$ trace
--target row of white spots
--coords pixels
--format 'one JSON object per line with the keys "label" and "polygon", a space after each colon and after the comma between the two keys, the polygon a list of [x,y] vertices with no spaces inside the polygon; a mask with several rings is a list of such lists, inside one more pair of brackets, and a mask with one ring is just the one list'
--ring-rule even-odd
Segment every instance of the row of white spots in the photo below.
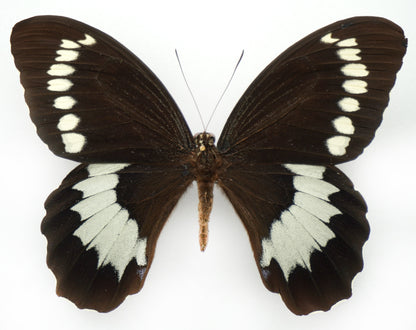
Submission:
{"label": "row of white spots", "polygon": [[119,177],[116,173],[130,164],[91,164],[87,168],[89,174],[88,178],[74,185],[73,189],[83,192],[82,200],[73,206],[71,210],[79,213],[82,223],[74,233],[73,235],[79,238],[88,251],[93,248],[96,250],[98,257],[97,269],[109,264],[116,270],[119,280],[121,279],[126,268],[130,261],[134,258],[139,266],[144,266],[147,264],[146,255],[146,250],[147,238],[139,238],[139,227],[135,220],[130,218],[128,210],[122,207],[117,201],[117,197],[116,188],[119,182]]}
{"label": "row of white spots", "polygon": [[339,191],[337,187],[323,180],[323,176],[325,171],[325,167],[321,166],[290,164],[283,165],[294,174],[293,179],[293,184],[296,190],[293,200],[293,204],[282,212],[279,219],[275,219],[271,226],[269,237],[262,240],[262,257],[260,261],[261,268],[268,267],[272,259],[277,260],[287,282],[292,271],[299,266],[311,271],[311,265],[310,260],[311,256],[314,251],[320,251],[327,245],[328,241],[336,237],[328,225],[333,216],[342,213],[337,208],[330,204],[329,200],[329,196]]}
{"label": "row of white spots", "polygon": [[[67,92],[73,87],[73,82],[68,77],[76,71],[73,66],[63,62],[72,62],[78,59],[79,55],[79,51],[73,50],[83,46],[90,46],[96,43],[95,39],[85,33],[85,38],[77,41],[77,42],[65,39],[61,40],[60,48],[56,52],[58,56],[54,60],[59,63],[52,64],[47,72],[48,75],[54,77],[60,77],[51,79],[48,82],[47,90],[55,92]],[[69,153],[77,153],[82,150],[86,143],[86,138],[82,134],[71,132],[68,132],[76,129],[80,122],[80,118],[74,114],[70,113],[62,116],[57,125],[58,130],[65,133],[61,134],[62,141],[65,147],[65,151]],[[70,95],[65,95],[56,97],[53,104],[53,108],[60,110],[70,110],[76,105],[77,101]]]}
{"label": "row of white spots", "polygon": [[[350,38],[343,40],[332,37],[332,33],[329,33],[321,38],[321,42],[328,44],[334,44],[338,47],[337,56],[342,60],[348,62],[341,67],[341,72],[348,78],[343,82],[342,87],[347,93],[354,95],[364,94],[368,92],[368,85],[366,81],[357,78],[367,77],[369,73],[367,66],[361,63],[355,63],[363,58],[360,57],[361,50],[353,47],[358,46],[356,38]],[[355,130],[352,120],[348,117],[344,116],[339,116],[332,121],[333,126],[338,133],[343,134],[334,136],[326,140],[326,145],[330,153],[335,156],[342,156],[346,154],[346,149],[349,145],[351,139],[348,135],[354,134]],[[344,97],[336,103],[340,109],[344,112],[350,113],[358,111],[360,107],[359,101],[355,98],[351,97]]]}

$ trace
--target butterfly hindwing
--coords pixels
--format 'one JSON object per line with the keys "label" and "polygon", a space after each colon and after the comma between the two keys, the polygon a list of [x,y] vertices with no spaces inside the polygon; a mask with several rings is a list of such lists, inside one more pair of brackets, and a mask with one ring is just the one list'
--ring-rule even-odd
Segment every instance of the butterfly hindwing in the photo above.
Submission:
{"label": "butterfly hindwing", "polygon": [[145,64],[118,42],[101,31],[80,22],[68,18],[56,16],[39,16],[16,23],[11,38],[12,50],[17,68],[21,73],[21,81],[25,89],[25,97],[30,109],[31,117],[37,128],[38,134],[54,153],[60,156],[81,162],[138,162],[142,163],[168,161],[173,157],[171,150],[177,152],[190,147],[192,140],[191,133],[180,111],[164,86]]}
{"label": "butterfly hindwing", "polygon": [[90,308],[102,311],[112,310],[120,304],[128,294],[136,293],[141,289],[153,258],[157,238],[172,209],[192,179],[184,167],[155,169],[151,171],[139,165],[122,163],[111,164],[98,164],[80,165],[66,177],[59,188],[51,194],[45,204],[47,213],[42,223],[42,231],[48,240],[48,264],[57,278],[57,293],[70,299],[81,308]]}
{"label": "butterfly hindwing", "polygon": [[218,143],[219,150],[226,154],[235,154],[248,160],[257,159],[263,162],[280,164],[287,162],[313,164],[336,164],[356,158],[371,141],[382,119],[382,114],[389,101],[389,95],[406,50],[406,40],[400,27],[385,19],[374,17],[356,17],[334,23],[311,34],[292,46],[271,62],[249,87],[235,107],[225,126]]}
{"label": "butterfly hindwing", "polygon": [[351,280],[363,267],[361,250],[369,234],[369,226],[365,217],[366,205],[360,194],[354,190],[352,184],[341,171],[332,166],[289,164],[266,166],[253,170],[253,167],[241,164],[228,168],[226,178],[221,178],[219,182],[246,227],[261,276],[266,287],[273,292],[279,292],[290,310],[297,314],[306,314],[316,310],[328,310],[334,303],[351,295]]}

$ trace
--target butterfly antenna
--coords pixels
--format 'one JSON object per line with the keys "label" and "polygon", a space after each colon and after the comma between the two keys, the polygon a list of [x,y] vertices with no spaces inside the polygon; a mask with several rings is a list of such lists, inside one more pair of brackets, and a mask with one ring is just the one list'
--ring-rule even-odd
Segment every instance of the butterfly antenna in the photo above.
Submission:
{"label": "butterfly antenna", "polygon": [[204,131],[206,131],[206,127],[203,120],[201,113],[195,98],[189,85],[183,70],[180,59],[178,53],[177,49],[175,49],[175,52],[178,63],[184,80],[196,108],[202,124]]}
{"label": "butterfly antenna", "polygon": [[244,50],[243,49],[239,59],[236,64],[232,74],[224,90],[218,100],[210,117],[207,123],[206,128],[209,125],[219,105],[229,86],[233,78],[240,63],[242,59],[244,54]]}

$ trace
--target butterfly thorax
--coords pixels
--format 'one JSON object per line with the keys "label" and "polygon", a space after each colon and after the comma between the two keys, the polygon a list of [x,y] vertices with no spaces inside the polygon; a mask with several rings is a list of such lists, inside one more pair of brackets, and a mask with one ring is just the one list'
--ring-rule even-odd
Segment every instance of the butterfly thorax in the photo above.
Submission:
{"label": "butterfly thorax", "polygon": [[222,167],[223,163],[222,158],[214,144],[215,140],[214,136],[205,132],[194,135],[195,148],[192,153],[191,163],[191,167],[198,185],[199,205],[198,204],[200,229],[199,238],[201,251],[204,251],[206,247],[208,239],[208,224],[213,202],[213,187],[218,178],[218,174]]}
{"label": "butterfly thorax", "polygon": [[214,145],[215,139],[213,135],[209,133],[203,132],[205,133],[200,133],[194,136],[195,149],[193,150],[192,155],[191,165],[193,169],[194,174],[197,181],[210,181],[214,182],[217,180],[218,172],[222,165],[222,160],[221,156],[218,151],[217,147]]}

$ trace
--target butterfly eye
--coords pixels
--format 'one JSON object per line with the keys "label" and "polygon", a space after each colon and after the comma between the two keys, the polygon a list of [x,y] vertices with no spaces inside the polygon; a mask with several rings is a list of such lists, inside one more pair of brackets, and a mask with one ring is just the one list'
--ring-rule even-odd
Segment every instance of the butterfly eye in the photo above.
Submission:
{"label": "butterfly eye", "polygon": [[194,142],[195,146],[198,146],[199,144],[199,140],[200,140],[198,136],[194,136]]}

